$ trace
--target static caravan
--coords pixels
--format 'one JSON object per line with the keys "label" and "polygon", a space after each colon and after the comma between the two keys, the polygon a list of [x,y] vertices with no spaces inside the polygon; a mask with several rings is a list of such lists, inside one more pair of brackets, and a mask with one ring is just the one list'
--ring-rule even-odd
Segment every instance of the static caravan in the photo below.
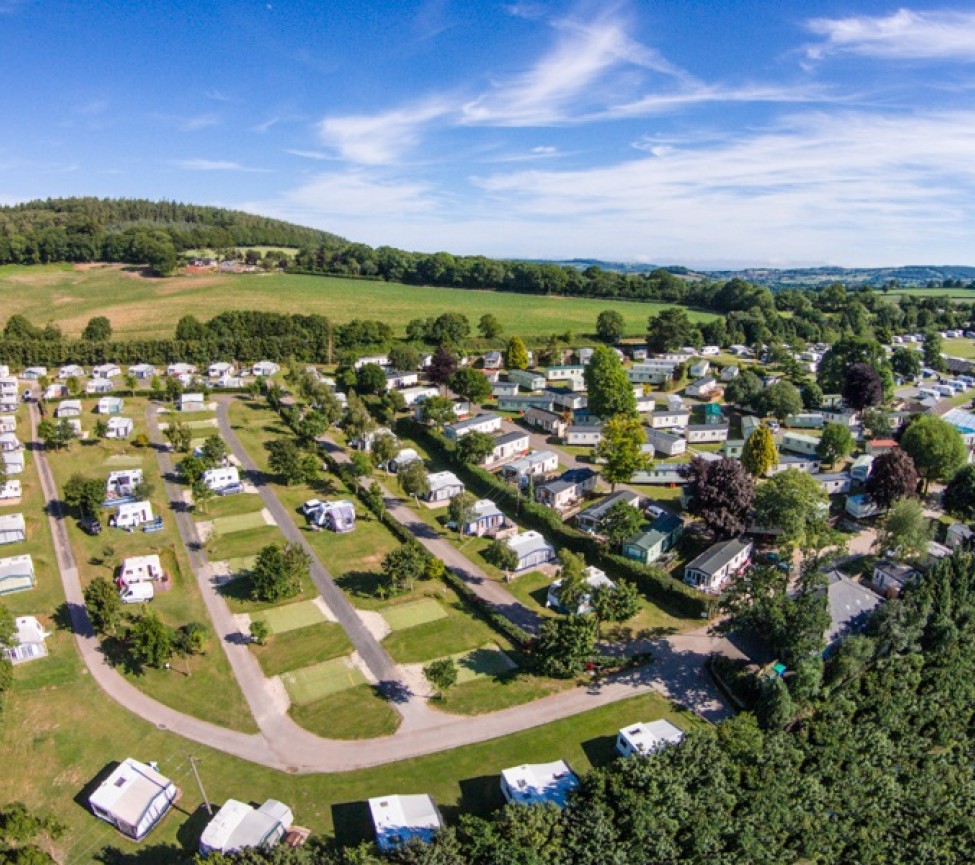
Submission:
{"label": "static caravan", "polygon": [[0,452],[0,458],[4,462],[5,473],[7,476],[19,474],[24,471],[25,461],[24,450],[9,451]]}
{"label": "static caravan", "polygon": [[506,544],[516,553],[517,561],[514,570],[521,571],[544,564],[551,561],[555,558],[555,550],[545,539],[541,534],[535,531],[527,531],[506,539]]}
{"label": "static caravan", "polygon": [[180,795],[179,787],[151,766],[129,758],[123,761],[102,783],[89,798],[89,803],[95,815],[114,826],[124,835],[134,840],[141,840],[166,814]]}
{"label": "static caravan", "polygon": [[597,445],[602,439],[602,423],[598,424],[574,424],[567,426],[565,434],[565,444],[570,446],[591,447]]}
{"label": "static caravan", "polygon": [[150,501],[122,503],[114,514],[109,518],[110,525],[120,528],[133,528],[154,520],[154,515]]}
{"label": "static caravan", "polygon": [[545,376],[539,373],[527,370],[510,370],[508,373],[508,380],[517,384],[523,389],[527,391],[536,391],[542,389],[545,385],[546,381]]}
{"label": "static caravan", "polygon": [[683,535],[684,522],[682,518],[674,514],[664,512],[657,516],[652,523],[640,533],[627,540],[622,547],[622,554],[628,558],[649,565],[675,546]]}
{"label": "static caravan", "polygon": [[485,465],[492,466],[517,456],[526,454],[529,449],[529,437],[527,433],[518,431],[496,435],[494,439],[494,448],[484,461]]}
{"label": "static caravan", "polygon": [[529,452],[526,456],[508,463],[501,470],[501,474],[506,480],[521,482],[529,477],[544,477],[558,470],[558,457],[554,452],[543,450]]}
{"label": "static caravan", "polygon": [[203,412],[206,408],[205,396],[201,393],[185,393],[180,395],[179,400],[179,410],[182,412]]}
{"label": "static caravan", "polygon": [[252,368],[252,375],[258,377],[269,377],[277,374],[280,370],[280,366],[276,362],[265,360],[254,364]]}
{"label": "static caravan", "polygon": [[501,429],[501,417],[493,413],[484,413],[448,426],[444,430],[444,434],[448,439],[456,441],[471,432],[495,433]]}
{"label": "static caravan", "polygon": [[850,473],[853,479],[861,483],[865,483],[871,472],[875,457],[869,454],[865,454],[858,457],[854,462],[850,469]]}
{"label": "static caravan", "polygon": [[94,366],[92,370],[92,376],[97,379],[109,379],[121,376],[121,370],[119,366],[113,363],[105,363]]}
{"label": "static caravan", "polygon": [[111,417],[107,423],[106,438],[121,439],[126,439],[132,434],[134,427],[133,421],[129,418],[115,417]]}
{"label": "static caravan", "polygon": [[136,490],[143,481],[143,469],[125,469],[110,472],[106,482],[106,495],[107,499],[130,497],[134,495]]}
{"label": "static caravan", "polygon": [[799,413],[788,416],[785,422],[786,426],[794,428],[821,429],[825,422],[823,413]]}
{"label": "static caravan", "polygon": [[622,757],[637,756],[646,756],[666,747],[680,744],[684,737],[684,732],[665,718],[648,723],[638,723],[619,730],[615,748]]}
{"label": "static caravan", "polygon": [[580,780],[565,761],[559,760],[551,763],[541,764],[527,764],[502,770],[501,777],[501,790],[507,802],[525,805],[552,804],[560,808],[564,808],[572,791],[578,788]]}
{"label": "static caravan", "polygon": [[62,401],[56,408],[54,413],[56,418],[76,418],[81,416],[82,412],[82,405],[80,400],[74,399]]}
{"label": "static caravan", "polygon": [[617,504],[624,503],[639,509],[640,503],[640,496],[635,492],[628,490],[618,490],[600,501],[588,506],[575,516],[576,525],[581,529],[589,533],[598,533],[603,519],[610,510]]}
{"label": "static caravan", "polygon": [[458,479],[454,473],[447,471],[432,473],[428,476],[429,490],[424,499],[431,503],[444,502],[463,492],[465,488],[463,482]]}
{"label": "static caravan", "polygon": [[0,595],[10,594],[31,589],[37,584],[31,554],[0,558]]}
{"label": "static caravan", "polygon": [[26,541],[26,525],[24,517],[22,513],[16,513],[3,516],[0,516],[0,545],[15,543]]}
{"label": "static caravan", "polygon": [[651,456],[655,453],[660,453],[667,457],[674,457],[686,452],[687,440],[681,435],[661,430],[647,429],[646,434],[647,444],[643,447],[650,452]]}
{"label": "static caravan", "polygon": [[443,819],[432,798],[424,793],[413,795],[392,795],[373,798],[368,802],[376,838],[376,844],[382,852],[387,853],[411,841],[429,843],[437,832],[443,828]]}
{"label": "static caravan", "polygon": [[729,427],[727,423],[706,423],[689,425],[686,430],[686,437],[688,444],[717,443],[726,441],[729,433]]}
{"label": "static caravan", "polygon": [[787,432],[782,436],[780,447],[781,449],[790,451],[801,454],[812,455],[816,454],[820,442],[819,438],[799,433]]}
{"label": "static caravan", "polygon": [[277,846],[284,838],[294,822],[294,816],[290,808],[277,800],[269,799],[258,808],[229,798],[207,824],[202,833],[199,844],[199,852],[204,857],[212,853],[226,854],[248,849],[268,850]]}
{"label": "static caravan", "polygon": [[0,504],[11,504],[21,498],[21,481],[15,479],[0,482]]}
{"label": "static caravan", "polygon": [[106,396],[98,400],[97,407],[97,413],[103,415],[117,415],[121,413],[124,407],[124,401],[118,397]]}
{"label": "static caravan", "polygon": [[238,469],[234,466],[208,468],[202,475],[203,483],[210,489],[214,491],[218,491],[228,487],[240,484],[240,477]]}
{"label": "static caravan", "polygon": [[681,429],[685,428],[689,425],[690,413],[682,408],[669,408],[666,410],[653,411],[650,416],[650,427],[653,429],[669,429],[676,428]]}
{"label": "static caravan", "polygon": [[713,545],[703,553],[686,565],[684,572],[684,581],[688,584],[708,593],[717,593],[731,577],[738,573],[749,564],[753,546],[751,542],[737,539],[730,539]]}

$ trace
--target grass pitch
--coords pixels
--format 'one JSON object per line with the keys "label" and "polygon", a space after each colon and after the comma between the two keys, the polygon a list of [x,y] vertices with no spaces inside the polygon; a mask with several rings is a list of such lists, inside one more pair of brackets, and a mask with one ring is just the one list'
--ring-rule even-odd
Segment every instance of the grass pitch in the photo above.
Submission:
{"label": "grass pitch", "polygon": [[447,618],[447,612],[436,600],[429,598],[422,599],[390,607],[382,611],[383,617],[394,631],[410,628]]}
{"label": "grass pitch", "polygon": [[313,601],[305,601],[268,609],[253,615],[251,619],[264,621],[275,635],[317,624],[327,621],[320,607]]}
{"label": "grass pitch", "polygon": [[261,511],[257,511],[238,515],[214,518],[213,523],[215,528],[220,535],[235,533],[263,527],[268,525]]}
{"label": "grass pitch", "polygon": [[336,658],[283,674],[281,678],[294,704],[301,706],[307,705],[335,693],[366,683],[363,673],[347,658]]}

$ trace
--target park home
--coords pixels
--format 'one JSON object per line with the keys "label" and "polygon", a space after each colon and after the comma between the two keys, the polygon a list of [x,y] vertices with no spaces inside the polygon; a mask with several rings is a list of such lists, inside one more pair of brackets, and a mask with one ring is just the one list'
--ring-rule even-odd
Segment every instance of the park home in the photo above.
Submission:
{"label": "park home", "polygon": [[576,525],[581,529],[589,533],[598,533],[603,519],[610,510],[617,504],[624,503],[639,509],[640,503],[640,496],[635,492],[628,490],[618,490],[600,501],[588,506],[575,516]]}
{"label": "park home", "polygon": [[770,477],[788,469],[796,469],[808,473],[816,473],[820,471],[821,466],[821,462],[819,458],[815,456],[802,456],[787,454],[780,455],[778,463],[770,468],[766,473],[766,477]]}
{"label": "park home", "polygon": [[47,386],[43,393],[43,400],[50,401],[65,397],[69,395],[69,391],[66,385],[62,383],[52,383]]}
{"label": "park home", "polygon": [[867,494],[848,495],[845,505],[845,509],[848,514],[856,519],[866,519],[874,516],[880,513],[880,508]]}
{"label": "park home", "polygon": [[505,542],[510,549],[514,551],[517,559],[513,571],[523,571],[549,562],[555,559],[555,550],[545,539],[542,535],[535,531],[526,531],[508,538]]}
{"label": "park home", "polygon": [[502,396],[515,396],[519,391],[519,386],[517,382],[511,381],[499,382],[493,383],[492,392],[492,396],[496,399]]}
{"label": "park home", "polygon": [[385,468],[391,473],[396,474],[405,466],[422,459],[416,450],[411,448],[403,448],[389,461]]}
{"label": "park home", "polygon": [[729,425],[726,423],[707,423],[703,424],[693,424],[688,426],[685,431],[687,442],[689,445],[708,443],[723,442],[727,440],[729,432]]}
{"label": "park home", "polygon": [[76,364],[70,364],[60,367],[57,377],[60,381],[65,381],[70,378],[81,378],[85,376],[85,372],[84,368]]}
{"label": "park home", "polygon": [[627,558],[649,565],[676,546],[682,535],[684,523],[683,518],[665,511],[655,518],[653,522],[640,533],[627,540],[622,547],[622,554]]}
{"label": "park home", "polygon": [[870,474],[875,457],[868,454],[864,454],[857,458],[852,465],[850,469],[850,473],[853,479],[861,483],[865,483]]}
{"label": "park home", "polygon": [[839,472],[837,473],[830,473],[814,474],[814,478],[828,495],[846,494],[851,490],[852,476],[847,472]]}
{"label": "park home", "polygon": [[178,362],[167,365],[167,375],[171,377],[189,377],[197,374],[197,367],[192,364]]}
{"label": "park home", "polygon": [[116,415],[121,413],[124,407],[124,402],[120,397],[102,397],[97,404],[97,413],[103,415]]}
{"label": "park home", "polygon": [[0,595],[10,594],[31,589],[36,585],[36,580],[32,558],[30,554],[24,554],[10,557],[0,558]]}
{"label": "park home", "polygon": [[527,764],[503,770],[501,774],[501,789],[506,802],[524,805],[551,804],[564,809],[571,792],[579,787],[579,779],[564,760],[559,760],[551,763],[541,764]]}
{"label": "park home", "polygon": [[503,358],[500,351],[488,351],[483,358],[483,368],[487,370],[497,370],[501,369],[503,362]]}
{"label": "park home", "polygon": [[100,785],[89,798],[89,803],[96,816],[112,825],[124,835],[136,841],[141,840],[168,812],[180,795],[179,787],[151,766],[129,758],[123,761]]}
{"label": "park home", "polygon": [[15,432],[5,432],[0,434],[0,452],[14,452],[21,449],[22,445]]}
{"label": "park home", "polygon": [[114,390],[114,384],[111,379],[102,378],[98,379],[91,379],[86,382],[85,390],[87,395],[98,395],[110,393]]}
{"label": "park home", "polygon": [[258,808],[229,798],[207,824],[200,838],[199,853],[205,857],[212,853],[228,854],[247,849],[269,850],[277,846],[289,831],[295,819],[290,808],[277,800],[269,799]]}
{"label": "park home", "polygon": [[703,359],[690,363],[688,367],[688,374],[691,378],[698,379],[706,377],[710,370],[710,363],[707,359]]}
{"label": "park home", "polygon": [[0,516],[0,545],[4,545],[26,541],[27,536],[25,519],[22,513],[18,513]]}
{"label": "park home", "polygon": [[484,465],[491,466],[529,452],[529,438],[528,433],[517,431],[497,435],[494,439],[494,448],[484,461]]}
{"label": "park home", "polygon": [[109,473],[106,483],[106,495],[107,499],[132,497],[143,481],[143,470],[137,468],[113,471]]}
{"label": "park home", "polygon": [[789,415],[786,419],[785,424],[789,427],[796,428],[819,429],[823,427],[825,422],[824,417],[822,413],[801,413]]}
{"label": "park home", "polygon": [[129,502],[120,504],[115,514],[110,517],[109,521],[110,525],[120,528],[133,528],[154,520],[154,515],[150,501],[139,501],[137,502]]}
{"label": "park home", "polygon": [[429,843],[443,827],[443,820],[432,798],[424,793],[417,795],[392,795],[369,799],[368,804],[374,828],[377,846],[384,853],[390,852],[402,845],[412,841]]}
{"label": "park home", "polygon": [[4,464],[4,469],[7,476],[19,474],[24,471],[25,461],[24,450],[17,450],[15,451],[6,451],[0,452],[0,457]]}
{"label": "park home", "polygon": [[417,371],[404,371],[388,370],[385,372],[386,380],[386,387],[390,390],[394,389],[399,390],[409,387],[413,387],[418,384],[419,378]]}
{"label": "park home", "polygon": [[566,428],[564,440],[566,445],[584,447],[592,447],[598,444],[602,439],[602,423],[581,423],[579,424],[571,424]]}
{"label": "park home", "polygon": [[157,375],[157,370],[155,366],[148,363],[140,363],[129,366],[129,374],[138,380],[148,380]]}
{"label": "park home", "polygon": [[820,440],[816,437],[800,433],[786,432],[782,437],[780,445],[780,449],[790,451],[801,454],[810,455],[816,454]]}
{"label": "park home", "polygon": [[495,433],[501,429],[501,417],[493,413],[484,413],[445,427],[444,434],[449,440],[457,441],[465,435],[472,432]]}
{"label": "park home", "polygon": [[231,376],[234,372],[234,364],[226,362],[212,362],[208,368],[208,377],[211,379],[218,379],[225,376]]}
{"label": "park home", "polygon": [[227,466],[225,467],[216,467],[208,469],[203,473],[202,478],[203,483],[211,490],[216,492],[241,483],[238,469],[234,466]]}
{"label": "park home", "polygon": [[0,482],[0,504],[4,504],[8,505],[18,501],[21,497],[21,480],[7,480]]}
{"label": "park home", "polygon": [[638,723],[622,729],[618,733],[616,744],[617,751],[621,756],[626,757],[637,755],[646,756],[666,747],[680,744],[684,737],[683,731],[666,719],[660,719],[649,723]]}
{"label": "park home", "polygon": [[115,439],[126,439],[132,434],[134,426],[133,422],[130,418],[112,417],[107,422],[107,427],[105,437]]}
{"label": "park home", "polygon": [[532,427],[542,430],[552,436],[559,438],[564,437],[568,424],[561,414],[540,408],[531,407],[524,413],[524,421]]}
{"label": "park home", "polygon": [[48,372],[47,368],[43,366],[32,366],[25,369],[21,374],[21,378],[26,381],[36,381],[41,378],[46,377]]}
{"label": "park home", "polygon": [[108,379],[121,376],[121,370],[118,365],[111,363],[106,363],[97,365],[92,368],[92,377],[98,379]]}
{"label": "park home", "polygon": [[407,387],[400,391],[400,394],[403,398],[405,405],[409,407],[419,404],[428,399],[439,395],[439,390],[435,387],[420,386],[416,387]]}
{"label": "park home", "polygon": [[561,602],[562,579],[556,579],[550,585],[546,597],[546,606],[567,613],[579,615],[589,614],[592,610],[592,593],[601,587],[612,590],[616,588],[616,584],[600,569],[589,565],[584,571],[584,580],[589,590],[580,596],[574,609],[567,609]]}
{"label": "park home", "polygon": [[568,470],[556,480],[551,481],[536,488],[535,493],[536,500],[558,511],[567,509],[580,499],[595,489],[598,478],[597,473],[587,468],[577,468]]}
{"label": "park home", "polygon": [[203,393],[196,392],[194,393],[185,393],[180,395],[179,400],[179,410],[182,412],[203,412],[206,408],[205,398]]}
{"label": "park home", "polygon": [[655,453],[660,453],[667,457],[677,456],[686,452],[687,441],[682,435],[661,430],[647,429],[645,434],[647,443],[644,447],[644,451],[649,451],[651,456]]}
{"label": "park home", "polygon": [[688,426],[691,413],[681,408],[675,409],[662,410],[653,411],[650,416],[650,427],[653,429],[682,429]]}
{"label": "park home", "polygon": [[731,539],[713,545],[703,553],[686,565],[684,572],[684,582],[705,592],[718,593],[728,580],[748,566],[753,546],[751,542],[738,539]]}
{"label": "park home", "polygon": [[710,397],[713,393],[719,389],[719,384],[715,378],[709,376],[695,381],[685,388],[685,394],[690,397],[698,398],[698,399]]}
{"label": "park home", "polygon": [[728,439],[723,444],[720,452],[725,458],[740,459],[743,453],[745,442],[743,439]]}
{"label": "park home", "polygon": [[537,408],[551,412],[555,407],[555,399],[551,392],[507,395],[497,397],[498,408],[503,411],[514,412],[525,412],[533,408]]}
{"label": "park home", "polygon": [[821,412],[825,423],[837,423],[850,428],[856,426],[859,422],[859,414],[851,409],[835,407],[829,408],[824,407]]}
{"label": "park home", "polygon": [[680,361],[652,359],[639,364],[635,364],[627,370],[627,375],[630,382],[634,384],[661,384],[670,380]]}
{"label": "park home", "polygon": [[491,534],[504,526],[506,521],[505,516],[493,501],[486,499],[475,501],[473,508],[473,518],[463,526],[462,530],[464,534],[478,537]]}
{"label": "park home", "polygon": [[506,480],[520,482],[527,477],[544,477],[558,470],[558,456],[551,451],[543,450],[541,451],[531,451],[525,456],[508,463],[501,470],[501,474]]}
{"label": "park home", "polygon": [[82,412],[82,404],[80,400],[73,399],[61,402],[55,409],[55,417],[60,419],[65,418],[76,418],[81,416]]}
{"label": "park home", "polygon": [[120,567],[116,582],[120,588],[137,583],[165,580],[166,574],[162,567],[159,555],[152,554],[143,556],[131,557],[124,559]]}
{"label": "park home", "polygon": [[727,383],[737,379],[740,373],[740,368],[735,365],[730,365],[723,368],[719,377],[722,382]]}
{"label": "park home", "polygon": [[890,439],[875,439],[867,442],[865,449],[867,455],[876,456],[898,447],[897,441]]}
{"label": "park home", "polygon": [[428,474],[429,492],[423,497],[426,502],[433,503],[445,502],[464,491],[464,484],[452,472],[445,471]]}
{"label": "park home", "polygon": [[587,394],[555,389],[548,389],[543,392],[552,398],[555,410],[560,410],[570,412],[580,411],[588,407],[588,399]]}
{"label": "park home", "polygon": [[510,382],[516,383],[523,389],[527,391],[536,391],[542,389],[545,385],[546,381],[545,376],[539,373],[527,370],[509,370],[507,375]]}
{"label": "park home", "polygon": [[389,360],[388,355],[376,355],[372,356],[364,356],[357,359],[353,364],[353,368],[357,371],[362,367],[369,364],[385,367],[389,366]]}

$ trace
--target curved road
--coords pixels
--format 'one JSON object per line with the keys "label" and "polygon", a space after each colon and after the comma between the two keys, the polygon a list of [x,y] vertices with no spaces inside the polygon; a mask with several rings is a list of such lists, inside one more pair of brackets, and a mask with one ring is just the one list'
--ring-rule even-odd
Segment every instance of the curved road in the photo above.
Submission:
{"label": "curved road", "polygon": [[[585,688],[578,688],[506,710],[472,717],[453,716],[438,712],[419,700],[411,700],[400,729],[393,735],[376,739],[348,741],[323,739],[297,726],[270,696],[259,668],[238,634],[224,602],[214,593],[207,563],[191,549],[191,561],[221,643],[259,727],[259,734],[247,734],[222,728],[172,709],[141,692],[106,662],[85,611],[79,574],[70,546],[64,514],[46,456],[36,434],[38,415],[36,404],[29,405],[35,461],[48,512],[57,559],[79,653],[100,689],[124,708],[153,725],[209,747],[267,767],[294,773],[349,771],[381,765],[497,738],[578,714],[653,689],[715,721],[730,714],[703,669],[703,658],[716,649],[736,653],[726,641],[697,632],[663,640],[655,647],[655,663]],[[178,489],[166,484],[180,528],[191,531],[181,516],[186,510]]]}

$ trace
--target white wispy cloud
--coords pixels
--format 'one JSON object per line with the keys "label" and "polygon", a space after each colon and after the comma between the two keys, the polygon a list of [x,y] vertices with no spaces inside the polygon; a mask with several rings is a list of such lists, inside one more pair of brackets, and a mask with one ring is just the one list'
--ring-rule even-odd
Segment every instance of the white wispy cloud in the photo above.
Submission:
{"label": "white wispy cloud", "polygon": [[274,117],[261,123],[257,124],[252,127],[252,131],[262,134],[266,133],[267,131],[280,122],[280,118]]}
{"label": "white wispy cloud", "polygon": [[219,116],[214,114],[207,113],[193,116],[180,118],[178,124],[181,131],[191,132],[218,126],[221,122]]}
{"label": "white wispy cloud", "polygon": [[350,171],[320,174],[308,182],[285,193],[281,200],[271,205],[272,209],[296,216],[312,216],[318,218],[349,220],[365,219],[410,218],[422,214],[433,214],[437,208],[437,197],[430,185],[420,181],[385,178],[373,172],[355,169]]}
{"label": "white wispy cloud", "polygon": [[338,158],[336,155],[322,151],[314,150],[292,149],[284,149],[286,153],[302,158],[318,161],[333,161]]}
{"label": "white wispy cloud", "polygon": [[218,171],[261,173],[271,173],[270,169],[245,166],[237,161],[215,160],[200,158],[174,160],[175,167],[190,171]]}
{"label": "white wispy cloud", "polygon": [[689,80],[689,75],[669,62],[657,51],[641,44],[627,35],[625,22],[614,17],[605,17],[588,23],[569,20],[554,22],[559,35],[554,48],[523,73],[499,82],[489,91],[463,105],[464,121],[474,124],[521,126],[556,124],[567,120],[573,109],[578,110],[580,103],[591,108],[596,101],[605,104],[620,83],[606,80],[611,72],[627,67],[636,67],[674,79]]}
{"label": "white wispy cloud", "polygon": [[881,59],[922,60],[951,60],[968,63],[975,62],[975,11],[916,11],[901,9],[887,16],[855,16],[844,18],[816,18],[807,22],[807,27],[814,33],[825,38],[825,42],[807,47],[807,55],[813,59],[819,59],[830,54],[851,54]]}
{"label": "white wispy cloud", "polygon": [[431,122],[443,117],[451,111],[451,102],[445,98],[434,98],[423,102],[372,115],[358,115],[327,118],[318,123],[318,132],[324,143],[333,148],[344,159],[364,165],[386,165],[396,162],[416,144],[424,127]]}

